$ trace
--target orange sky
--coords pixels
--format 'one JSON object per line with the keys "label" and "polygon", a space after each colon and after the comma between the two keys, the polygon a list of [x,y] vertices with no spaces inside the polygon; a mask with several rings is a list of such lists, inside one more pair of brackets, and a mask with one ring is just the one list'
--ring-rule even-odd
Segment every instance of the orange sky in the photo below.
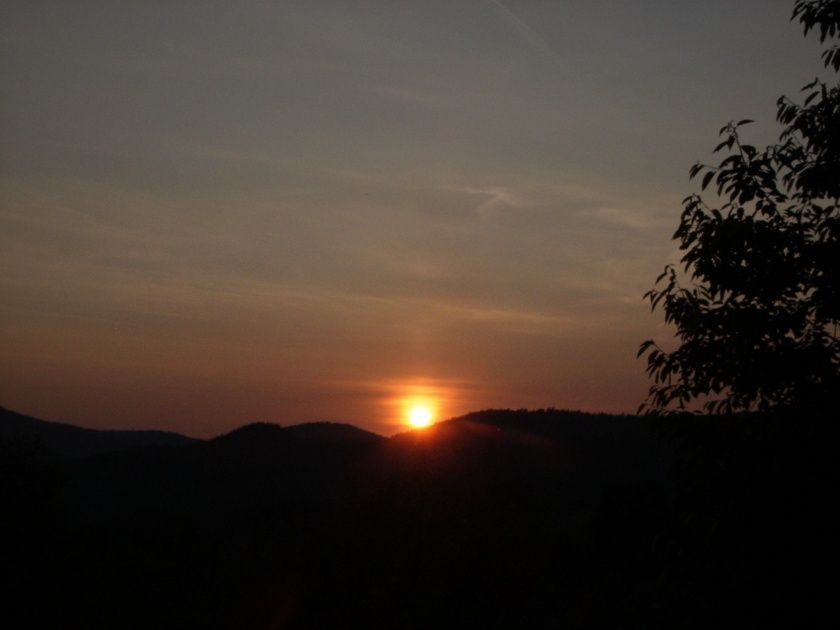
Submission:
{"label": "orange sky", "polygon": [[548,407],[632,413],[648,386],[635,352],[642,339],[669,334],[640,298],[664,264],[677,258],[670,239],[689,185],[686,171],[697,160],[710,160],[718,128],[732,118],[754,117],[751,141],[773,141],[776,97],[794,93],[819,70],[817,47],[788,22],[792,2],[778,0],[626,3],[547,3],[508,1],[350,3],[326,1],[226,5],[156,2],[99,6],[62,2],[8,2],[0,14],[0,292],[0,405],[34,415],[96,427],[169,429],[199,436],[214,435],[246,422],[345,421],[386,434],[405,428],[401,400],[418,392],[438,400],[440,418],[488,407]]}

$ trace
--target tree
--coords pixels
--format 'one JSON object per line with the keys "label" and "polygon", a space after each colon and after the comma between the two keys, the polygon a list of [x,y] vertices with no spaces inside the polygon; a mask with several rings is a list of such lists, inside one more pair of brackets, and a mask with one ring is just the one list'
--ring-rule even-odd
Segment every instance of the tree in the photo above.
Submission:
{"label": "tree", "polygon": [[[661,306],[667,323],[676,326],[677,349],[666,351],[650,339],[640,345],[638,356],[646,355],[647,372],[654,382],[640,411],[662,413],[698,406],[711,413],[789,409],[827,411],[840,394],[840,343],[836,332],[840,313],[840,211],[838,207],[840,187],[840,46],[827,47],[821,58],[834,84],[816,79],[804,87],[802,105],[783,96],[778,100],[777,120],[783,127],[778,142],[761,151],[742,141],[742,127],[753,121],[730,122],[719,131],[723,139],[714,151],[728,154],[717,167],[698,163],[690,169],[690,179],[702,175],[701,192],[713,184],[714,200],[710,205],[697,193],[684,198],[680,224],[674,235],[683,254],[681,272],[669,264],[646,295],[653,310]],[[796,0],[791,19],[802,23],[806,37],[811,30],[818,31],[821,43],[834,40],[840,32],[840,0]]]}

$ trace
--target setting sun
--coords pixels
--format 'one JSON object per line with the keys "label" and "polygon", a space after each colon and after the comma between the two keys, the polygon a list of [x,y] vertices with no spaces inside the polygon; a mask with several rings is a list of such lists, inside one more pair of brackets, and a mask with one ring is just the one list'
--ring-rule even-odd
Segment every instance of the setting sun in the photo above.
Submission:
{"label": "setting sun", "polygon": [[384,389],[394,393],[383,400],[387,414],[392,420],[394,430],[399,431],[408,429],[423,429],[432,426],[442,418],[449,418],[452,414],[455,387],[449,383],[419,377],[411,379],[395,379],[385,385]]}
{"label": "setting sun", "polygon": [[428,426],[432,423],[433,415],[432,409],[427,405],[419,404],[415,404],[408,409],[408,420],[411,425],[417,428],[423,428]]}

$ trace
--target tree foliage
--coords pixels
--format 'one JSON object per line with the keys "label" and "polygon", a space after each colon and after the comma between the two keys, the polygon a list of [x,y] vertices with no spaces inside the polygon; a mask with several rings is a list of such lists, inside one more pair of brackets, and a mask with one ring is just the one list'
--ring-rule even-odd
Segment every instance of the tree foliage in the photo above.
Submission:
{"label": "tree foliage", "polygon": [[[680,224],[674,235],[683,254],[681,273],[669,264],[646,296],[652,309],[663,308],[666,322],[676,327],[677,349],[667,352],[650,339],[640,345],[638,356],[646,355],[648,375],[654,380],[642,409],[650,414],[686,409],[702,402],[702,408],[712,413],[789,408],[827,410],[840,391],[840,343],[836,334],[840,313],[840,211],[838,207],[840,185],[840,47],[827,48],[821,57],[833,83],[816,79],[804,87],[801,104],[782,96],[777,102],[777,121],[783,126],[778,142],[761,150],[743,141],[742,127],[753,121],[730,122],[719,131],[723,139],[714,150],[726,155],[717,167],[698,163],[690,169],[690,178],[701,177],[701,190],[713,193],[713,203],[694,193],[684,199]],[[792,18],[803,25],[805,34],[818,31],[822,44],[840,35],[840,0],[796,0]]]}

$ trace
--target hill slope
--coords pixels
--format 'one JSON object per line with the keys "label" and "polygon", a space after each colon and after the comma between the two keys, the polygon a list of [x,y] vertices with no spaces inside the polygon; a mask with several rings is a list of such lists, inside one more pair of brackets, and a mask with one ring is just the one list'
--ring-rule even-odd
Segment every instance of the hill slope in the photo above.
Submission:
{"label": "hill slope", "polygon": [[154,446],[175,446],[193,443],[194,439],[176,433],[144,430],[130,431],[88,429],[64,423],[44,421],[8,410],[0,406],[0,443],[6,444],[6,448],[28,449],[38,457],[46,460],[60,458],[65,459],[83,457],[106,452]]}
{"label": "hill slope", "polygon": [[483,626],[498,627],[762,627],[779,623],[818,628],[833,596],[815,568],[835,551],[836,518],[824,507],[837,490],[836,431],[827,426],[793,430],[793,423],[754,418],[658,420],[568,412],[489,410],[386,439],[345,426],[328,424],[285,428],[265,424],[249,425],[215,440],[94,455],[34,469],[24,492],[4,494],[11,515],[1,540],[17,542],[4,557],[18,579],[12,602],[36,591],[55,605],[26,611],[30,625],[53,622],[50,611],[60,611],[61,622],[92,627],[166,627],[317,628],[359,625],[411,628]]}

